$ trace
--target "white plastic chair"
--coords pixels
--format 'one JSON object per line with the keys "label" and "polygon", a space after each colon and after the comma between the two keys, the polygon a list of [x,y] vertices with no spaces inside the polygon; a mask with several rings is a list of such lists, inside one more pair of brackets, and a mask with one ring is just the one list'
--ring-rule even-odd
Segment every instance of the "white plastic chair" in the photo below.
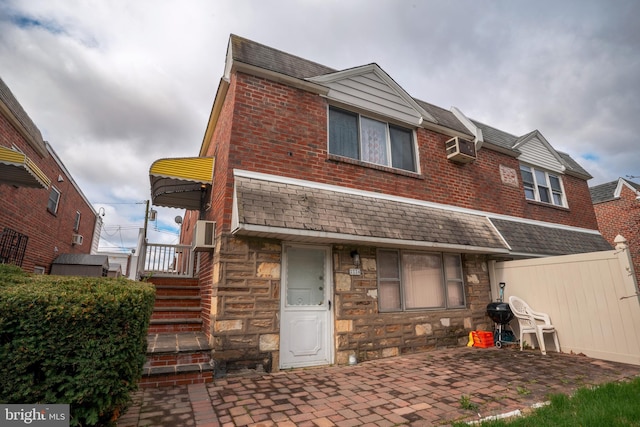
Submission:
{"label": "white plastic chair", "polygon": [[[544,338],[544,333],[552,333],[553,335],[557,352],[561,352],[556,330],[551,323],[550,318],[546,313],[537,312],[533,310],[526,302],[519,298],[514,296],[509,296],[509,303],[510,309],[518,320],[520,332],[520,349],[523,350],[523,338],[524,334],[535,334],[541,350],[542,354],[546,356],[546,350]],[[532,343],[532,348],[536,347]]]}

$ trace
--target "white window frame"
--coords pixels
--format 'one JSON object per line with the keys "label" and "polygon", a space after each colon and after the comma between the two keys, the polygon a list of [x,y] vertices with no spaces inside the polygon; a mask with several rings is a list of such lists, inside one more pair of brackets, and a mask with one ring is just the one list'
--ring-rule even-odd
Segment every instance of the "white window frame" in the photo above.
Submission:
{"label": "white window frame", "polygon": [[45,274],[45,267],[39,266],[35,266],[34,269],[34,274],[43,275]]}
{"label": "white window frame", "polygon": [[[59,205],[61,197],[61,192],[56,188],[52,185],[47,204],[47,210],[53,214],[55,215],[57,212]],[[54,202],[51,197],[53,193],[57,194],[57,198]],[[53,207],[49,206],[53,203]]]}
{"label": "white window frame", "polygon": [[[431,311],[438,310],[453,310],[466,308],[466,297],[463,266],[461,254],[453,253],[424,252],[412,250],[400,250],[381,248],[377,252],[377,266],[381,265],[380,260],[381,252],[395,253],[398,261],[397,270],[395,277],[381,277],[381,273],[380,268],[377,275],[379,303],[379,312],[387,312],[391,313],[396,312]],[[403,255],[410,255],[412,254],[434,256],[440,257],[440,276],[439,285],[441,294],[443,301],[442,305],[437,306],[409,308],[406,299],[406,281],[403,277]],[[381,281],[388,285],[394,283],[398,286],[400,305],[396,308],[381,309],[380,298],[382,298],[383,292],[381,292]],[[458,277],[447,277],[445,262],[445,256],[457,256],[460,268]],[[462,295],[462,305],[454,305],[449,303],[449,286],[456,283],[460,285],[460,291]]]}
{"label": "white window frame", "polygon": [[[339,156],[343,155],[331,152],[330,131],[331,125],[330,110],[334,110],[357,117],[358,158],[356,160],[374,165],[390,168],[397,170],[420,174],[420,169],[419,152],[417,144],[417,136],[415,130],[404,126],[382,120],[338,107],[328,106],[329,111],[327,115],[327,150],[329,154]],[[385,125],[385,151],[387,164],[371,162],[363,159],[363,128],[362,119],[368,120],[380,123]],[[411,144],[413,152],[413,170],[400,168],[393,166],[391,139],[390,128],[393,127],[403,131],[409,132],[411,136]]]}
{"label": "white window frame", "polygon": [[[520,167],[520,174],[525,192],[525,199],[556,206],[568,208],[565,191],[561,174],[546,171],[529,165],[521,164]],[[523,170],[531,174],[533,179],[533,188],[525,182],[523,175]],[[560,188],[560,193],[551,185],[551,177],[557,178]],[[541,188],[545,188],[548,193],[549,201],[543,201],[541,195]],[[533,198],[528,196],[527,192],[533,192]],[[558,195],[560,203],[557,203],[556,198]]]}
{"label": "white window frame", "polygon": [[73,229],[74,231],[78,231],[80,226],[81,218],[81,213],[80,211],[76,211],[76,215],[74,223],[74,227]]}

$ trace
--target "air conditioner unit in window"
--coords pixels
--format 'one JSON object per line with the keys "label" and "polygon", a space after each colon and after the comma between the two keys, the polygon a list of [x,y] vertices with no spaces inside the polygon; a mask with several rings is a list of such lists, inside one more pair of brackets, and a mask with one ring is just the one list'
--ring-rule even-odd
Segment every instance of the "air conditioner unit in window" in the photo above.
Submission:
{"label": "air conditioner unit in window", "polygon": [[206,251],[213,250],[215,246],[215,221],[198,220],[195,225],[193,239],[193,251]]}
{"label": "air conditioner unit in window", "polygon": [[459,163],[466,163],[473,162],[476,158],[475,142],[467,140],[457,137],[455,137],[448,140],[445,144],[447,156],[447,159]]}
{"label": "air conditioner unit in window", "polygon": [[78,234],[73,234],[72,237],[72,244],[75,245],[82,245],[83,241],[83,236]]}

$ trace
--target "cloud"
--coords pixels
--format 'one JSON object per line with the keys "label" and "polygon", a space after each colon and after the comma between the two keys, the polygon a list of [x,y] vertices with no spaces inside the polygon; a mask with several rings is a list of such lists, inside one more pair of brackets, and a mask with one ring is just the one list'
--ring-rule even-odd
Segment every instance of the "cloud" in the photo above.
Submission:
{"label": "cloud", "polygon": [[[179,0],[93,1],[52,0],[0,1],[0,75],[58,153],[91,202],[135,203],[149,198],[148,168],[156,158],[197,155],[222,71],[230,32],[331,67],[341,69],[376,62],[411,95],[444,108],[459,107],[466,115],[519,136],[536,128],[557,148],[570,154],[593,175],[592,186],[627,174],[640,175],[635,137],[640,131],[640,28],[636,22],[640,12],[640,3],[632,0],[609,1],[601,0],[479,2],[475,0],[443,1],[292,0],[236,1]],[[104,216],[109,227],[139,223],[138,211],[119,206],[116,212]],[[161,211],[169,227],[179,210]],[[133,239],[126,231],[123,242]]]}

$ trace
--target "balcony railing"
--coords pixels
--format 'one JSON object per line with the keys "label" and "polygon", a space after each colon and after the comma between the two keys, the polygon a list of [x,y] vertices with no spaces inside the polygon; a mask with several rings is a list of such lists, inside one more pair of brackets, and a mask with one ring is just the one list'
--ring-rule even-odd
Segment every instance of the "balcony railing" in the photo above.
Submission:
{"label": "balcony railing", "polygon": [[193,277],[198,274],[199,258],[189,245],[154,244],[145,242],[142,246],[141,255],[138,260],[139,264],[138,270],[141,276],[172,277]]}

